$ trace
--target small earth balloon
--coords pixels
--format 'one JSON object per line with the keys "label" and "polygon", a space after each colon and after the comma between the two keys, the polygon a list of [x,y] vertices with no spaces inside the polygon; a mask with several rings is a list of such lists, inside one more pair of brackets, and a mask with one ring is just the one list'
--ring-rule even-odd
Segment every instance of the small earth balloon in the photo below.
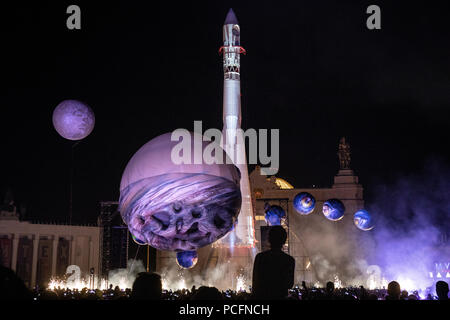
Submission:
{"label": "small earth balloon", "polygon": [[197,251],[180,251],[182,252],[177,252],[177,264],[181,267],[187,269],[191,268],[195,266],[198,260],[198,256]]}
{"label": "small earth balloon", "polygon": [[343,218],[345,210],[345,206],[344,205],[340,200],[336,199],[328,199],[323,205],[323,213],[326,218],[332,221],[337,221]]}
{"label": "small earth balloon", "polygon": [[265,219],[268,225],[271,226],[280,225],[281,223],[281,219],[285,217],[286,215],[284,209],[277,205],[273,205],[271,206],[266,206],[266,208]]}
{"label": "small earth balloon", "polygon": [[364,231],[369,231],[369,230],[373,229],[374,226],[373,221],[370,214],[367,210],[362,209],[355,212],[354,217],[354,223],[357,228]]}
{"label": "small earth balloon", "polygon": [[314,197],[309,193],[305,192],[301,192],[294,197],[293,202],[293,206],[295,210],[299,213],[303,215],[307,215],[311,213],[314,210],[316,201]]}
{"label": "small earth balloon", "polygon": [[95,123],[95,116],[92,110],[88,105],[76,100],[64,100],[56,107],[53,113],[52,119],[55,130],[64,138],[70,140],[81,140],[88,136],[93,130]]}
{"label": "small earth balloon", "polygon": [[148,244],[146,242],[141,240],[137,238],[131,233],[132,238],[136,244],[137,243],[139,245],[144,245]]}

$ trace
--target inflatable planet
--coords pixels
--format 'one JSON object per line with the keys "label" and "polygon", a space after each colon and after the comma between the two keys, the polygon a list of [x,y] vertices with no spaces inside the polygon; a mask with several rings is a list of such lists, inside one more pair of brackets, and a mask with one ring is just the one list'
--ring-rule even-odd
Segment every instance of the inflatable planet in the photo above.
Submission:
{"label": "inflatable planet", "polygon": [[[203,142],[201,135],[191,133],[185,130],[186,134],[181,140],[171,141],[171,133],[164,134],[153,139],[140,148],[129,161],[123,173],[120,188],[119,211],[130,232],[138,239],[160,250],[192,251],[212,243],[221,238],[231,230],[240,210],[241,204],[240,179],[239,171],[226,156],[225,152],[217,145],[213,156],[225,159],[221,162],[215,161],[211,164],[207,164],[202,161],[198,164],[194,164],[194,160],[202,159],[203,152],[207,146],[215,142]],[[182,150],[183,154],[189,155],[184,162],[177,164],[172,155],[173,150],[177,150],[181,142],[186,142],[190,150]],[[198,143],[194,144],[195,138]]]}
{"label": "inflatable planet", "polygon": [[307,215],[311,213],[314,210],[316,201],[314,197],[309,193],[305,192],[301,192],[294,197],[293,202],[293,206],[295,210],[299,213],[303,215]]}
{"label": "inflatable planet", "polygon": [[91,108],[87,105],[79,101],[73,100],[65,100],[56,107],[53,113],[52,119],[55,130],[64,138],[70,140],[81,140],[88,136],[93,130],[95,122],[95,116]]}
{"label": "inflatable planet", "polygon": [[191,268],[195,266],[198,260],[198,256],[197,251],[180,251],[182,252],[177,252],[177,264],[181,267],[187,269]]}
{"label": "inflatable planet", "polygon": [[344,205],[340,200],[336,199],[328,199],[323,205],[323,213],[327,219],[328,219],[332,221],[337,221],[343,218],[345,210],[345,206]]}
{"label": "inflatable planet", "polygon": [[363,209],[362,210],[358,210],[354,215],[354,223],[357,228],[364,231],[368,231],[372,229],[374,227],[373,222],[373,221],[369,212]]}
{"label": "inflatable planet", "polygon": [[136,244],[137,243],[139,245],[146,245],[146,242],[141,240],[137,238],[132,234],[131,233],[132,238]]}
{"label": "inflatable planet", "polygon": [[268,225],[271,226],[280,225],[281,223],[281,219],[285,217],[286,215],[285,211],[281,207],[277,205],[273,205],[271,206],[267,204],[266,204],[265,208],[266,212],[265,215],[265,219]]}

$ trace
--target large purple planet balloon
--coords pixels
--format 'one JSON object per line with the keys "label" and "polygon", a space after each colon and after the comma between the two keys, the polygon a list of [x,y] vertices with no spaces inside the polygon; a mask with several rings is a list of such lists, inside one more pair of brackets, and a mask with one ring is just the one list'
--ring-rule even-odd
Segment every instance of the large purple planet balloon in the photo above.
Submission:
{"label": "large purple planet balloon", "polygon": [[[186,131],[191,138],[191,164],[175,164],[172,160],[171,155],[173,148],[181,141],[171,141],[171,133],[164,134],[155,138],[144,145],[136,152],[127,165],[121,180],[120,191],[119,209],[124,221],[135,238],[160,250],[192,251],[212,243],[225,235],[231,230],[239,212],[241,204],[240,181],[239,170],[231,163],[194,164],[194,158],[196,154],[202,159],[202,154],[209,142],[200,142],[200,148],[194,148],[194,134]],[[217,145],[218,152],[226,159],[226,153]]]}
{"label": "large purple planet balloon", "polygon": [[93,130],[95,122],[95,116],[91,108],[87,105],[79,101],[73,100],[64,100],[56,107],[53,113],[52,119],[54,127],[61,136],[69,140],[81,140],[88,136]]}
{"label": "large purple planet balloon", "polygon": [[143,241],[137,238],[132,234],[131,235],[133,240],[136,244],[141,245],[145,245],[147,244]]}

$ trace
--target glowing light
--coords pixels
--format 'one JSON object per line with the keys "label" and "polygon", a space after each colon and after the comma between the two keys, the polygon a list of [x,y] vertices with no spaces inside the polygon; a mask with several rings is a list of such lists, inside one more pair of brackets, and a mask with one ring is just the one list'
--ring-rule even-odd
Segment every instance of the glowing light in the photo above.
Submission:
{"label": "glowing light", "polygon": [[119,281],[119,285],[118,283],[119,288],[125,288],[130,287],[127,284],[127,278],[126,280],[123,276]]}
{"label": "glowing light", "polygon": [[334,284],[335,288],[341,288],[343,287],[342,282],[339,278],[337,274],[334,277]]}
{"label": "glowing light", "polygon": [[239,275],[236,280],[237,280],[236,283],[236,291],[245,291],[245,277],[243,275]]}
{"label": "glowing light", "polygon": [[306,267],[307,270],[310,266],[311,264],[311,263],[309,260],[308,263]]}
{"label": "glowing light", "polygon": [[[78,290],[80,291],[84,288],[89,288],[93,289],[91,283],[90,285],[89,280],[82,279],[78,279],[73,281],[69,281],[61,280],[55,278],[51,278],[47,287],[49,290],[53,291],[58,289],[58,287],[62,289]],[[106,279],[99,279],[96,277],[93,279],[97,289],[103,290],[108,288]],[[125,281],[118,284],[120,288],[127,288],[126,281]]]}
{"label": "glowing light", "polygon": [[383,277],[381,281],[381,288],[386,288],[388,285],[388,281]]}
{"label": "glowing light", "polygon": [[294,189],[294,188],[290,183],[285,180],[281,178],[276,178],[275,181],[276,185],[281,189],[287,190],[290,189]]}
{"label": "glowing light", "polygon": [[368,281],[368,286],[370,290],[372,290],[376,289],[376,283],[374,277],[370,277]]}
{"label": "glowing light", "polygon": [[416,290],[418,287],[411,279],[401,276],[396,280],[400,285],[401,290],[405,290],[410,291]]}
{"label": "glowing light", "polygon": [[162,278],[162,289],[164,290],[168,290],[168,283],[166,279],[164,278]]}
{"label": "glowing light", "polygon": [[180,290],[185,289],[187,288],[186,283],[184,277],[178,284],[178,289]]}
{"label": "glowing light", "polygon": [[253,218],[251,216],[247,216],[247,221],[248,231],[247,229],[248,235],[248,242],[253,248],[254,244],[254,233],[253,222]]}
{"label": "glowing light", "polygon": [[162,289],[165,290],[171,290],[175,291],[180,290],[187,289],[187,286],[185,280],[181,275],[179,278],[180,279],[173,282],[171,282],[164,276],[166,275],[162,275]]}

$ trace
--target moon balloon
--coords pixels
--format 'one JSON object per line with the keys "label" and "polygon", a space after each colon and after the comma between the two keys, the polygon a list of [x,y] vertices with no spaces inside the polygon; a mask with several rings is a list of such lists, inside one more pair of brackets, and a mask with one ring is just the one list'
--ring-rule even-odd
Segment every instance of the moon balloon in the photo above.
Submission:
{"label": "moon balloon", "polygon": [[63,100],[54,110],[52,118],[54,129],[64,138],[70,140],[80,140],[86,138],[93,130],[95,122],[95,116],[92,110],[88,105],[76,100]]}

